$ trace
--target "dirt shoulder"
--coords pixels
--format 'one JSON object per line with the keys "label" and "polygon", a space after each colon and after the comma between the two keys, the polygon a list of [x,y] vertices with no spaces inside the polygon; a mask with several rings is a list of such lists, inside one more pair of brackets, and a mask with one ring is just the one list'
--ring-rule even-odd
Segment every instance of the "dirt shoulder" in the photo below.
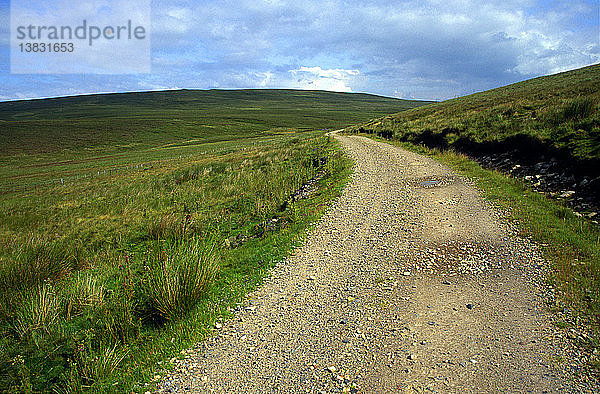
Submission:
{"label": "dirt shoulder", "polygon": [[314,226],[302,247],[277,268],[230,321],[215,329],[215,336],[189,352],[185,360],[177,362],[175,371],[159,385],[163,391],[235,392],[576,392],[562,370],[564,354],[544,306],[545,291],[540,286],[546,265],[535,245],[519,237],[501,215],[485,203],[470,183],[431,159],[362,137],[335,136],[357,164],[350,183],[326,215]]}

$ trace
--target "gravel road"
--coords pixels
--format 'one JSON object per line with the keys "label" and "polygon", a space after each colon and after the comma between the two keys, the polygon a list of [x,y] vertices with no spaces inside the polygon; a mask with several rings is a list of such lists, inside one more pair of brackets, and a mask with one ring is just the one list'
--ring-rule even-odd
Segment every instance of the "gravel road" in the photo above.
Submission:
{"label": "gravel road", "polygon": [[250,295],[233,319],[215,327],[215,336],[189,351],[185,359],[176,361],[175,371],[162,380],[159,387],[164,392],[514,392],[573,392],[558,363],[563,348],[554,338],[550,317],[544,306],[545,291],[540,285],[546,265],[534,243],[518,237],[515,230],[499,213],[482,200],[471,183],[435,161],[371,139],[335,135],[356,164],[352,180],[328,212],[313,228],[303,245],[283,263],[279,264],[261,287]]}

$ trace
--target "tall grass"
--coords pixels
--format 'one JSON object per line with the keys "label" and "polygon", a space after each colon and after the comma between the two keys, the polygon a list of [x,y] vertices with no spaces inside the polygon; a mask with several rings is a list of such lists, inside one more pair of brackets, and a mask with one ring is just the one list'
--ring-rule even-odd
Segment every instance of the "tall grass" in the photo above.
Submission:
{"label": "tall grass", "polygon": [[[109,182],[99,178],[80,184],[72,184],[0,198],[0,218],[2,222],[0,252],[0,386],[18,391],[41,391],[50,389],[59,392],[132,390],[136,382],[152,373],[161,357],[175,353],[206,335],[216,312],[227,307],[258,283],[274,259],[282,257],[298,235],[325,208],[323,202],[335,196],[349,166],[328,138],[314,133],[297,136],[292,142],[260,145],[251,150],[235,150],[148,169],[141,174],[126,173],[114,175]],[[294,191],[318,173],[327,173],[322,182],[328,185],[319,196],[321,203],[308,207],[305,202],[297,202],[283,210],[283,204]],[[238,236],[246,242],[222,249],[225,239]],[[265,228],[276,216],[278,226]]]}
{"label": "tall grass", "polygon": [[96,308],[102,305],[104,301],[104,287],[95,276],[94,276],[88,271],[84,271],[75,273],[74,284],[65,286],[66,304],[66,317],[69,318],[83,314],[86,309]]}
{"label": "tall grass", "polygon": [[0,319],[11,319],[18,310],[24,298],[28,297],[28,290],[34,288],[43,288],[42,283],[57,280],[67,276],[72,272],[84,266],[85,262],[82,250],[78,244],[68,244],[60,242],[51,242],[47,237],[36,234],[30,234],[20,239],[18,243],[7,245],[0,250]]}
{"label": "tall grass", "polygon": [[12,321],[12,326],[21,339],[26,336],[36,331],[41,330],[49,334],[59,318],[62,306],[62,301],[51,284],[44,283],[39,285],[28,294],[20,304],[20,308],[16,313],[16,317]]}
{"label": "tall grass", "polygon": [[584,119],[592,115],[595,106],[594,101],[590,98],[576,98],[568,101],[566,105],[561,109],[562,121],[573,120],[579,120]]}
{"label": "tall grass", "polygon": [[145,285],[151,305],[150,313],[157,314],[163,318],[172,321],[189,312],[196,304],[213,278],[218,268],[216,252],[216,240],[212,237],[203,240],[198,238],[192,239],[185,242],[179,242],[165,249],[160,247],[153,253],[151,259],[148,263],[151,272]]}

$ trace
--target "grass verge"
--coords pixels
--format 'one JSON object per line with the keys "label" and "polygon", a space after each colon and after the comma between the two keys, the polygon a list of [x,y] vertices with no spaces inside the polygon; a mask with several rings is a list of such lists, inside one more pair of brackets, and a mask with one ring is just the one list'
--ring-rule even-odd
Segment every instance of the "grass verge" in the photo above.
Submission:
{"label": "grass verge", "polygon": [[[3,197],[0,201],[0,282],[4,285],[0,290],[0,386],[8,392],[82,392],[147,391],[170,367],[170,360],[211,333],[215,320],[227,317],[230,309],[259,284],[276,262],[282,260],[340,192],[349,175],[351,165],[334,140],[317,133],[301,133],[271,146],[267,143],[249,150],[202,155],[192,160],[153,167],[140,173],[128,173]],[[310,198],[284,204],[303,183],[323,173],[318,189]]]}

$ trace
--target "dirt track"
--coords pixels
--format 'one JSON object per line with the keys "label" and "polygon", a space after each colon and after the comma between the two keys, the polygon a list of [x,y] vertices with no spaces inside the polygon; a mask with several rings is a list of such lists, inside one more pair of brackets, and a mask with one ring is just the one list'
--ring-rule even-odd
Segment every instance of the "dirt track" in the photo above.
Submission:
{"label": "dirt track", "polygon": [[355,174],[343,194],[311,232],[304,245],[276,269],[264,285],[251,295],[235,317],[216,330],[218,335],[197,347],[161,385],[164,391],[237,392],[571,392],[562,375],[553,368],[553,361],[561,355],[552,339],[553,334],[538,285],[544,264],[535,246],[515,235],[509,224],[480,198],[477,191],[466,181],[430,159],[361,137],[336,136],[356,163]]}

